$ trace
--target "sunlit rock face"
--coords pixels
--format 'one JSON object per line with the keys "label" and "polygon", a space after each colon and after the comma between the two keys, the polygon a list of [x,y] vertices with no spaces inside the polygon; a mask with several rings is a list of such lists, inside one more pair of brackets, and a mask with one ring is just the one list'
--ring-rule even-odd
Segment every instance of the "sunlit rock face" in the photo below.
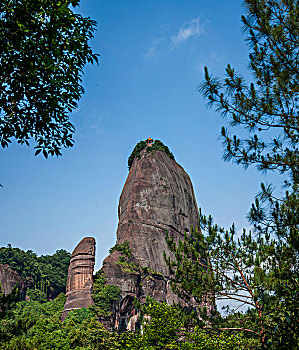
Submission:
{"label": "sunlit rock face", "polygon": [[165,152],[161,151],[148,152],[143,151],[140,160],[136,157],[131,168],[126,182],[121,195],[118,209],[119,221],[117,232],[117,243],[121,243],[126,240],[130,242],[130,246],[136,260],[142,267],[149,266],[155,271],[164,275],[168,275],[168,270],[163,257],[163,251],[167,251],[168,249],[165,239],[165,230],[177,237],[183,237],[185,230],[189,230],[192,225],[194,226],[198,225],[198,210],[191,181],[184,169],[173,160],[169,158]]}
{"label": "sunlit rock face", "polygon": [[26,288],[22,279],[18,273],[14,271],[7,265],[0,264],[0,276],[1,288],[2,292],[6,295],[8,295],[12,292],[15,287],[17,287],[20,293],[20,298],[23,299],[25,298],[26,290]]}
{"label": "sunlit rock face", "polygon": [[[172,235],[177,242],[179,238],[183,239],[184,232],[190,230],[191,226],[197,226],[199,218],[197,206],[191,181],[184,169],[168,156],[165,152],[156,150],[152,152],[143,149],[140,154],[140,160],[136,157],[132,165],[120,198],[118,210],[119,220],[117,232],[117,245],[129,241],[132,254],[130,261],[144,269],[139,272],[129,271],[119,263],[121,253],[115,250],[104,260],[102,269],[107,279],[107,283],[119,286],[122,291],[122,300],[111,321],[111,329],[124,329],[132,326],[130,320],[135,314],[134,307],[132,301],[136,298],[143,303],[148,295],[159,301],[164,301],[171,304],[178,299],[169,286],[168,268],[163,257],[163,251],[170,255],[169,249],[165,240],[165,231]],[[146,267],[150,268],[144,271]]]}
{"label": "sunlit rock face", "polygon": [[91,237],[86,237],[81,240],[72,253],[68,272],[66,294],[67,297],[62,316],[63,321],[67,315],[71,310],[78,309],[94,304],[91,293],[93,282],[93,275],[95,260],[95,239]]}

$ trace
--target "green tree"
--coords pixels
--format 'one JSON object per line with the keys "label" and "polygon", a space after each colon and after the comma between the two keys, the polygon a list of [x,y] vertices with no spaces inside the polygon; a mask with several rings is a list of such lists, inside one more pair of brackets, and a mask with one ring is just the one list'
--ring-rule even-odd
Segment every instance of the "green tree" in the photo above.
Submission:
{"label": "green tree", "polygon": [[[199,304],[208,295],[211,300],[230,302],[234,307],[225,307],[229,316],[224,318],[217,312],[207,315],[206,310],[200,310],[200,320],[196,323],[204,329],[221,332],[225,331],[230,332],[248,333],[248,338],[259,338],[262,348],[267,348],[278,337],[282,337],[279,327],[284,324],[283,328],[289,328],[287,335],[288,340],[293,347],[297,344],[298,325],[295,324],[299,313],[295,306],[298,301],[298,277],[293,270],[293,259],[288,259],[285,250],[280,254],[278,250],[280,245],[275,239],[259,237],[255,239],[251,232],[244,232],[238,236],[233,225],[228,231],[213,223],[212,218],[200,215],[199,228],[192,229],[190,235],[185,235],[185,239],[177,244],[169,237],[167,237],[169,246],[176,256],[174,260],[168,259],[167,261],[173,276],[172,287],[183,299],[189,299],[192,295]],[[248,307],[248,312],[243,313],[238,311],[239,307]],[[287,319],[291,320],[289,326],[283,321]],[[280,343],[278,349],[282,348]]]}
{"label": "green tree", "polygon": [[251,349],[252,340],[248,340],[241,333],[238,337],[228,334],[217,334],[209,333],[205,330],[196,327],[190,331],[186,329],[185,320],[184,316],[179,308],[174,305],[170,306],[165,303],[160,303],[150,300],[146,304],[142,306],[142,312],[144,316],[143,322],[142,331],[135,339],[128,338],[126,344],[128,349],[149,350],[171,349],[174,350],[218,350]]}
{"label": "green tree", "polygon": [[246,39],[251,49],[249,57],[249,67],[252,73],[252,81],[248,82],[229,65],[226,69],[226,77],[223,81],[210,75],[205,66],[205,81],[200,86],[201,93],[209,99],[209,106],[214,107],[223,116],[228,118],[228,122],[231,127],[242,126],[242,132],[247,131],[248,137],[242,138],[231,134],[227,128],[222,128],[223,143],[226,147],[224,155],[224,160],[231,160],[246,167],[254,163],[261,170],[278,170],[282,173],[289,173],[292,181],[298,183],[299,169],[298,143],[299,139],[298,101],[299,89],[299,46],[298,23],[299,14],[298,1],[288,0],[247,0],[243,3],[248,16],[242,16],[243,30],[247,35]]}
{"label": "green tree", "polygon": [[143,313],[151,317],[150,321],[143,322],[143,326],[144,330],[142,340],[142,349],[152,349],[175,348],[175,346],[178,346],[178,340],[182,334],[182,329],[183,325],[182,321],[179,316],[179,312],[173,307],[169,307],[166,303],[162,303],[150,302],[149,304],[143,306]]}
{"label": "green tree", "polygon": [[79,5],[80,0],[62,0],[58,1],[48,0],[3,0],[0,4],[0,120],[0,145],[5,149],[14,138],[18,143],[29,145],[31,138],[36,142],[36,155],[42,151],[44,156],[53,155],[60,156],[62,147],[72,147],[74,142],[72,138],[74,128],[69,119],[69,113],[77,107],[77,103],[84,91],[81,84],[83,68],[87,62],[98,62],[98,55],[93,53],[88,41],[92,38],[97,22],[76,13],[71,10]]}
{"label": "green tree", "polygon": [[9,310],[13,308],[16,303],[20,300],[20,293],[16,285],[10,293],[11,294],[5,295],[1,287],[1,280],[0,282],[0,318],[4,316]]}
{"label": "green tree", "polygon": [[95,311],[99,317],[103,316],[104,317],[110,316],[113,307],[117,301],[119,301],[121,291],[119,287],[114,285],[110,285],[106,284],[106,280],[104,276],[100,270],[99,270],[94,277],[94,281],[92,291],[92,297],[94,301],[95,305]]}
{"label": "green tree", "polygon": [[[176,257],[174,261],[168,260],[169,267],[174,273],[173,286],[185,297],[194,296],[199,302],[207,291],[218,299],[226,299],[239,302],[235,309],[230,311],[224,321],[218,314],[201,326],[219,330],[231,331],[235,329],[258,337],[262,348],[271,348],[282,349],[298,347],[298,289],[299,206],[298,185],[299,153],[298,149],[299,131],[298,99],[299,63],[299,33],[298,29],[299,9],[298,1],[280,0],[245,0],[244,5],[247,15],[242,17],[243,29],[251,51],[249,57],[249,66],[252,73],[252,80],[248,82],[229,64],[226,69],[226,76],[224,80],[211,76],[205,66],[205,80],[199,87],[202,94],[209,100],[208,106],[213,107],[226,119],[229,126],[221,128],[224,147],[224,160],[245,166],[256,165],[259,171],[276,171],[281,173],[281,186],[286,185],[288,190],[282,198],[275,197],[272,186],[261,184],[261,191],[253,204],[248,217],[254,228],[254,233],[244,231],[240,236],[236,234],[234,226],[226,230],[213,223],[212,218],[201,215],[198,229],[193,229],[190,236],[185,235],[185,240],[176,244],[168,237],[168,242]],[[247,313],[240,313],[236,308],[247,304],[250,308]],[[236,126],[243,136],[233,135],[231,131]]]}

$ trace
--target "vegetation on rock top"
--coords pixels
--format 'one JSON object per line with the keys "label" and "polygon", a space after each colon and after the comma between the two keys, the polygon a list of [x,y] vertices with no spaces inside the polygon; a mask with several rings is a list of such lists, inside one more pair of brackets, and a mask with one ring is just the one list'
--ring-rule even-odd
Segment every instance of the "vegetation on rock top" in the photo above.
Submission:
{"label": "vegetation on rock top", "polygon": [[130,169],[132,165],[135,158],[136,156],[139,160],[140,158],[140,152],[147,147],[147,153],[148,152],[152,152],[156,150],[164,151],[171,159],[175,160],[174,156],[172,154],[167,146],[163,144],[163,142],[159,140],[155,140],[152,145],[148,147],[145,141],[141,141],[138,143],[137,143],[132,152],[128,160],[128,168]]}

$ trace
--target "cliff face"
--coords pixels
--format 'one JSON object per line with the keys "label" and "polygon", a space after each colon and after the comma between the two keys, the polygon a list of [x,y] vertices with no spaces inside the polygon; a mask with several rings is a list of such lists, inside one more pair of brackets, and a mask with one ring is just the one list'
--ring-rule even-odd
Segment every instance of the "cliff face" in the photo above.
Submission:
{"label": "cliff face", "polygon": [[94,304],[93,300],[91,296],[91,291],[93,283],[93,274],[95,259],[95,239],[91,237],[86,237],[81,240],[72,253],[68,272],[66,294],[67,297],[62,316],[62,322],[71,310],[78,309]]}
{"label": "cliff face", "polygon": [[165,231],[166,229],[176,237],[182,237],[185,231],[190,229],[191,225],[196,226],[198,223],[198,211],[192,185],[189,177],[183,168],[161,151],[148,152],[143,151],[141,155],[141,159],[135,158],[122,192],[120,199],[118,211],[119,217],[119,222],[117,232],[117,243],[119,244],[125,241],[129,241],[131,249],[137,262],[143,267],[148,266],[159,273],[167,276],[168,270],[163,258],[163,251],[168,250],[165,238]]}
{"label": "cliff face", "polygon": [[15,286],[17,286],[18,290],[20,291],[20,295],[21,299],[24,299],[26,293],[26,289],[24,283],[22,279],[17,272],[13,271],[8,265],[4,265],[0,264],[0,276],[1,288],[3,292],[5,295],[9,295],[12,291]]}
{"label": "cliff face", "polygon": [[[165,229],[177,240],[183,238],[184,232],[190,230],[190,227],[198,225],[198,210],[191,181],[184,169],[168,156],[165,152],[157,150],[148,152],[145,148],[140,154],[140,160],[136,157],[131,167],[120,198],[118,210],[119,220],[117,232],[117,247],[104,261],[102,270],[107,279],[107,283],[119,286],[122,291],[122,300],[111,321],[114,328],[122,329],[128,327],[129,321],[134,315],[134,308],[131,302],[135,296],[142,302],[148,295],[159,301],[165,301],[170,304],[177,299],[169,286],[168,269],[163,257],[163,250],[170,255],[165,238]],[[119,263],[122,253],[116,249],[128,240],[131,251],[131,255],[128,260],[135,265],[141,269],[130,269],[123,263]]]}

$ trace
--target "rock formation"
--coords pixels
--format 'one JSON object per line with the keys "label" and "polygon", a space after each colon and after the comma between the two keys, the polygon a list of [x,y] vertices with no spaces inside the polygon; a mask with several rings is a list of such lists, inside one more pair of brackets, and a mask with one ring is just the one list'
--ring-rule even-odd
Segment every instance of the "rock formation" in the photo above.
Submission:
{"label": "rock formation", "polygon": [[17,286],[18,290],[20,291],[20,295],[21,299],[25,299],[26,289],[24,283],[22,279],[17,272],[14,271],[7,265],[0,264],[0,276],[1,288],[3,292],[5,295],[9,295],[11,293],[15,286]]}
{"label": "rock formation", "polygon": [[62,322],[71,310],[78,309],[94,304],[91,294],[91,291],[93,283],[93,275],[95,259],[95,239],[91,237],[86,237],[81,240],[72,253],[68,272],[66,294],[67,297],[62,316]]}
{"label": "rock formation", "polygon": [[[197,206],[191,181],[185,170],[163,151],[159,150],[150,150],[150,146],[140,152],[139,157],[135,157],[130,169],[129,174],[120,197],[118,212],[119,220],[117,232],[117,242],[110,255],[104,260],[102,270],[109,284],[118,286],[122,291],[121,300],[110,321],[110,329],[125,329],[132,326],[130,320],[135,314],[133,303],[135,297],[143,303],[148,295],[160,302],[164,301],[170,304],[178,300],[170,288],[168,269],[163,257],[163,251],[170,253],[165,238],[165,231],[172,235],[176,241],[183,238],[184,232],[190,230],[191,226],[197,226],[199,218]],[[124,254],[125,242],[129,242],[131,252]]]}

